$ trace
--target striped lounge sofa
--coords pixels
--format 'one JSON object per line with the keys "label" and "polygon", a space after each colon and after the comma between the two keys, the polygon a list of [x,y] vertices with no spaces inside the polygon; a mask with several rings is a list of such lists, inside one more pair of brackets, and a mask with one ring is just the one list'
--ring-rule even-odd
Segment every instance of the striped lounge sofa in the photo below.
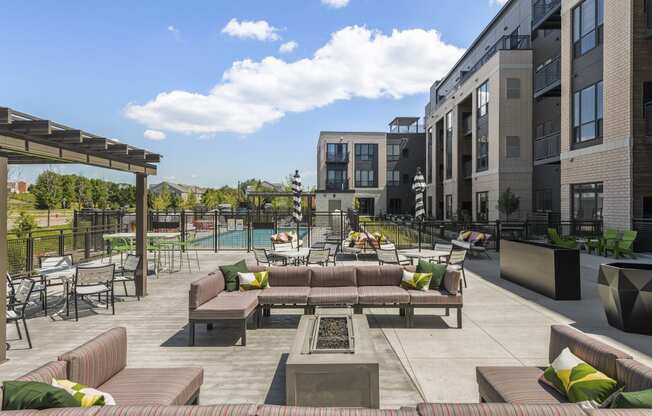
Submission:
{"label": "striped lounge sofa", "polygon": [[306,313],[313,313],[317,306],[334,306],[353,307],[356,313],[362,313],[364,308],[377,307],[397,307],[409,328],[413,324],[415,308],[445,308],[447,315],[454,308],[457,312],[458,329],[462,327],[462,315],[463,299],[459,271],[448,270],[440,287],[426,291],[406,290],[400,286],[403,270],[415,271],[415,266],[371,266],[299,267],[271,267],[249,266],[249,270],[253,272],[268,270],[270,288],[241,292],[226,292],[223,274],[218,270],[192,283],[189,292],[189,344],[194,345],[196,324],[207,324],[209,329],[215,321],[235,320],[241,322],[241,343],[246,346],[247,323],[251,322],[255,328],[263,324],[263,316],[269,315],[272,308],[301,308]]}

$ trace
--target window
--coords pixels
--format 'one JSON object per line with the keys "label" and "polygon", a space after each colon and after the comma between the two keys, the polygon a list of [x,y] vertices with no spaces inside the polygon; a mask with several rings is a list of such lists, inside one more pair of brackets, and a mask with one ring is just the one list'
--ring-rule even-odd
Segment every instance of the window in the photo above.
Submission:
{"label": "window", "polygon": [[520,137],[516,136],[506,136],[506,158],[521,158],[520,152],[521,154],[520,147]]}
{"label": "window", "polygon": [[646,196],[647,197],[643,197],[643,218],[652,218],[652,197]]}
{"label": "window", "polygon": [[387,161],[398,161],[400,157],[400,144],[388,144],[387,147]]}
{"label": "window", "polygon": [[330,169],[328,170],[327,171],[327,184],[336,184],[343,183],[345,180],[345,175],[346,171],[344,170]]}
{"label": "window", "polygon": [[452,195],[446,195],[445,198],[445,219],[447,220],[452,219],[452,210],[453,208]]}
{"label": "window", "polygon": [[488,82],[486,80],[477,90],[477,118],[481,118],[487,115],[488,112],[489,98]]}
{"label": "window", "polygon": [[603,24],[604,16],[604,0],[585,0],[573,10],[573,39],[575,56],[578,57],[583,55],[595,47],[599,42],[600,29]]}
{"label": "window", "polygon": [[402,180],[403,184],[410,184],[410,176],[407,174],[403,174]]}
{"label": "window", "polygon": [[402,155],[403,159],[405,159],[409,158],[409,149],[406,147],[402,149]]}
{"label": "window", "polygon": [[393,198],[389,200],[389,203],[388,210],[390,214],[401,214],[402,212],[402,208],[401,203],[402,203],[401,199]]}
{"label": "window", "polygon": [[477,160],[476,171],[479,172],[488,170],[488,140],[486,134],[477,137]]}
{"label": "window", "polygon": [[453,158],[452,152],[453,132],[453,123],[452,110],[446,114],[445,118],[446,138],[446,179],[451,179],[453,170],[452,166]]}
{"label": "window", "polygon": [[518,78],[507,78],[506,83],[506,95],[507,99],[520,99],[520,79]]}
{"label": "window", "polygon": [[552,211],[552,190],[550,189],[535,190],[535,211]]}
{"label": "window", "polygon": [[488,221],[488,192],[477,192],[476,195],[476,221]]}
{"label": "window", "polygon": [[596,183],[576,184],[571,186],[573,219],[576,220],[582,221],[602,220],[603,200],[603,184],[600,182]]}
{"label": "window", "polygon": [[426,203],[427,213],[428,217],[432,218],[432,198],[433,197],[429,196],[427,198],[427,205]]}
{"label": "window", "polygon": [[376,146],[378,145],[372,144],[355,144],[355,152],[356,160],[361,161],[373,161],[375,156]]}
{"label": "window", "polygon": [[390,186],[399,186],[400,184],[400,172],[397,170],[388,170],[387,173],[387,185]]}
{"label": "window", "polygon": [[358,198],[359,212],[359,214],[363,215],[372,216],[375,214],[374,205],[374,198]]}
{"label": "window", "polygon": [[374,174],[374,170],[355,170],[355,187],[374,187],[375,185]]}
{"label": "window", "polygon": [[427,171],[427,175],[426,179],[428,184],[432,184],[433,170],[433,162],[432,164],[433,159],[432,154],[433,156],[432,149],[433,140],[432,133],[432,129],[429,130],[427,141],[427,153],[426,157]]}
{"label": "window", "polygon": [[587,87],[580,91],[575,92],[573,102],[574,110],[573,114],[574,124],[574,143],[584,142],[598,138],[602,136],[603,102],[603,83],[601,81],[596,84]]}
{"label": "window", "polygon": [[643,115],[645,119],[646,125],[645,123],[646,128],[645,132],[647,137],[652,137],[652,82],[644,82],[643,89]]}
{"label": "window", "polygon": [[347,144],[335,143],[327,143],[327,161],[345,161],[348,153],[347,150]]}

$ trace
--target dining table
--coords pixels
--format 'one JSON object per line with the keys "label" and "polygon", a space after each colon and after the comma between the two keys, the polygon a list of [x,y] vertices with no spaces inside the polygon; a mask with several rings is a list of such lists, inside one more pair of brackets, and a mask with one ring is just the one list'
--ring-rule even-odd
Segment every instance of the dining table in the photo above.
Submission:
{"label": "dining table", "polygon": [[[148,240],[163,242],[167,241],[172,242],[179,240],[181,237],[181,232],[147,232],[146,236]],[[119,239],[128,240],[132,242],[136,239],[136,232],[123,232],[121,233],[112,233],[103,235],[103,239],[108,242]],[[174,247],[172,247],[170,258],[168,271],[172,273],[178,271],[175,268],[175,262]],[[160,257],[160,250],[156,255]]]}
{"label": "dining table", "polygon": [[302,260],[308,257],[310,250],[307,248],[299,248],[298,250],[295,248],[288,248],[286,249],[279,249],[273,250],[269,252],[274,257],[283,259],[287,265],[290,261],[296,265]]}
{"label": "dining table", "polygon": [[70,291],[70,286],[74,283],[74,279],[76,274],[77,266],[69,265],[60,265],[60,266],[35,269],[34,272],[35,275],[41,276],[46,289],[50,286],[63,286],[63,291],[62,296],[55,306],[55,312],[51,313],[49,317],[53,317],[59,315],[65,311],[68,312],[68,299]]}
{"label": "dining table", "polygon": [[412,264],[414,264],[415,259],[422,260],[420,259],[428,260],[432,259],[436,259],[438,263],[443,263],[447,262],[450,255],[450,251],[443,250],[421,249],[408,249],[404,250],[399,250],[399,254],[404,256],[410,259]]}

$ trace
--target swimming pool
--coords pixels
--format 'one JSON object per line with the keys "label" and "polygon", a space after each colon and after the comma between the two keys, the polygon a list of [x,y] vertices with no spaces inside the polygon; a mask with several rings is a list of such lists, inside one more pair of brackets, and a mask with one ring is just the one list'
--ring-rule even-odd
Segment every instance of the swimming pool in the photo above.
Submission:
{"label": "swimming pool", "polygon": [[[246,250],[248,247],[249,229],[237,230],[233,230],[227,231],[225,227],[220,227],[218,234],[218,250],[239,249]],[[271,237],[274,233],[274,229],[260,228],[254,228],[251,234],[251,248],[272,248],[271,241]],[[192,247],[196,249],[205,249],[210,250],[214,249],[214,235],[212,231],[198,233],[198,237]],[[299,233],[301,239],[305,241],[308,232],[308,228],[300,228]],[[296,232],[296,227],[279,228],[277,232],[287,232],[292,231]]]}

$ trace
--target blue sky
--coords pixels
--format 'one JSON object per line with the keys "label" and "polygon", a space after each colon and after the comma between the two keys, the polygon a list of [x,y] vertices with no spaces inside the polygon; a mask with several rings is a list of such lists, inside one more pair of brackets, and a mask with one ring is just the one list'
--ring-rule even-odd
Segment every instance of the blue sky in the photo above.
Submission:
{"label": "blue sky", "polygon": [[[325,4],[329,0],[150,1],[25,1],[6,4],[0,17],[0,104],[163,154],[158,174],[151,182],[165,180],[209,186],[232,185],[251,176],[277,181],[299,168],[307,184],[315,183],[317,137],[321,130],[385,131],[387,123],[396,115],[423,115],[427,86],[441,76],[501,6],[494,0],[348,0],[330,0],[341,7]],[[56,167],[63,172],[132,183],[131,175],[80,166]],[[13,168],[10,175],[31,181],[47,166]],[[292,42],[298,45],[291,51],[280,52],[281,45]]]}

